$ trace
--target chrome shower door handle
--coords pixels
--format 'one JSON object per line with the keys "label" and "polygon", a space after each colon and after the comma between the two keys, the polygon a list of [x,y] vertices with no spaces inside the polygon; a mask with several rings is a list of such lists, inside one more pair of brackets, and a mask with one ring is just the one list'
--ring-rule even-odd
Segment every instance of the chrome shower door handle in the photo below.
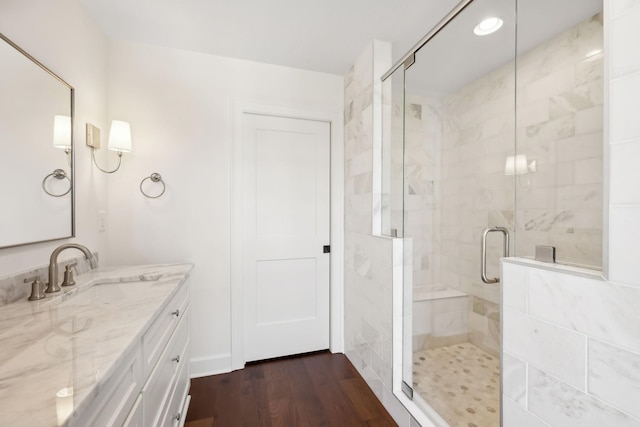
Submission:
{"label": "chrome shower door handle", "polygon": [[504,238],[503,243],[503,256],[508,258],[509,254],[509,232],[507,228],[503,227],[488,227],[483,230],[481,241],[481,277],[483,282],[488,284],[492,283],[496,283],[500,282],[500,278],[487,278],[486,273],[486,262],[487,254],[486,243],[487,235],[492,232],[499,232],[503,233]]}

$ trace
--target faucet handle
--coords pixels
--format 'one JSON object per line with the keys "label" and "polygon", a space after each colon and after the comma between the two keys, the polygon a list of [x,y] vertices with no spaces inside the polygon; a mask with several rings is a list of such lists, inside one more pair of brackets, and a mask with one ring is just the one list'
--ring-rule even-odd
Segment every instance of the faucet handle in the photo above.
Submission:
{"label": "faucet handle", "polygon": [[32,289],[31,294],[28,299],[29,301],[33,301],[42,299],[46,296],[44,292],[43,285],[41,281],[39,276],[33,276],[35,277],[25,278],[24,283],[32,282]]}
{"label": "faucet handle", "polygon": [[63,282],[61,286],[71,286],[76,284],[75,280],[74,280],[72,267],[76,265],[77,265],[77,263],[73,263],[72,264],[68,264],[65,268]]}

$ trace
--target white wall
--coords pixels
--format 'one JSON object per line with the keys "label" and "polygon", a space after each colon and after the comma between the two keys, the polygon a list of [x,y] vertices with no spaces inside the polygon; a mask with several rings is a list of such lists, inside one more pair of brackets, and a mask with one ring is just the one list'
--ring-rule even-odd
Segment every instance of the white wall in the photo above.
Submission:
{"label": "white wall", "polygon": [[[84,128],[86,121],[102,126],[106,121],[106,53],[107,39],[77,0],[5,0],[0,3],[0,31],[75,88],[75,123],[74,132],[76,151],[76,238],[72,240],[86,245],[93,251],[98,251],[104,262],[106,254],[106,234],[97,232],[97,212],[107,207],[106,179],[91,167],[89,150],[85,147]],[[53,248],[65,241],[50,242],[0,250],[0,276],[46,264]],[[77,257],[80,253],[68,250],[61,258]]]}
{"label": "white wall", "polygon": [[[134,153],[125,155],[122,169],[109,178],[108,249],[110,263],[114,265],[163,262],[191,262],[195,265],[192,275],[192,375],[197,376],[231,370],[230,251],[232,106],[235,99],[283,107],[295,107],[338,112],[342,111],[343,77],[190,52],[119,41],[109,41],[109,118],[129,121],[132,127]],[[157,200],[146,199],[139,191],[140,181],[153,172],[160,172],[167,185],[166,194]]]}

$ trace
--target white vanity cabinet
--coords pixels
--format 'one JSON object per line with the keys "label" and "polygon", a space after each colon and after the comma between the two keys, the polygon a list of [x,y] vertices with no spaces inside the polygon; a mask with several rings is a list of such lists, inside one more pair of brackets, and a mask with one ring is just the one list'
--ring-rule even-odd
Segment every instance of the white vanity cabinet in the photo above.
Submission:
{"label": "white vanity cabinet", "polygon": [[0,426],[24,427],[39,426],[81,427],[183,427],[189,400],[189,323],[190,319],[189,278],[193,264],[181,263],[98,268],[75,277],[77,283],[41,301],[21,301],[0,306],[0,330],[3,334],[0,349],[0,404],[2,415]]}
{"label": "white vanity cabinet", "polygon": [[189,355],[188,350],[190,342],[189,327],[189,293],[188,284],[184,284],[176,293],[159,317],[143,336],[142,341],[142,348],[144,367],[145,371],[148,375],[141,393],[142,400],[143,426],[183,426],[186,415],[188,401],[187,397],[189,389]]}
{"label": "white vanity cabinet", "polygon": [[145,427],[183,427],[188,407],[189,375],[189,292],[188,283],[184,283],[163,307],[160,313],[138,340],[125,358],[124,364],[109,378],[92,403],[74,422],[70,420],[70,425],[82,426]]}
{"label": "white vanity cabinet", "polygon": [[84,416],[81,415],[76,422],[71,424],[79,426],[105,426],[114,427],[123,425],[131,408],[139,397],[139,392],[143,384],[142,379],[141,358],[140,347],[137,345],[133,352],[130,352],[121,368],[116,371],[107,381],[105,385],[99,392],[97,397],[84,413]]}
{"label": "white vanity cabinet", "polygon": [[[185,313],[160,357],[154,369],[142,389],[144,423],[149,426],[182,425],[178,423],[168,422],[167,419],[181,421],[182,404],[185,400],[187,390],[181,390],[184,377],[188,378],[187,359],[187,348],[189,344],[188,313]],[[180,394],[174,397],[176,390]]]}
{"label": "white vanity cabinet", "polygon": [[142,397],[143,396],[139,395],[135,402],[133,407],[130,411],[127,418],[124,422],[123,427],[144,427],[143,411],[142,402]]}

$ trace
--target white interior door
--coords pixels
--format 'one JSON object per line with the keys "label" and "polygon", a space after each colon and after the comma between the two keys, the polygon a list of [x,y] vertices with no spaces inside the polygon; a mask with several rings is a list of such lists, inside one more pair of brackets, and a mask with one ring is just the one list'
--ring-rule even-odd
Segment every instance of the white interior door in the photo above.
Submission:
{"label": "white interior door", "polygon": [[324,122],[244,113],[242,123],[243,261],[245,361],[253,361],[329,348],[329,295],[330,255],[323,252],[323,246],[330,244],[330,124]]}

